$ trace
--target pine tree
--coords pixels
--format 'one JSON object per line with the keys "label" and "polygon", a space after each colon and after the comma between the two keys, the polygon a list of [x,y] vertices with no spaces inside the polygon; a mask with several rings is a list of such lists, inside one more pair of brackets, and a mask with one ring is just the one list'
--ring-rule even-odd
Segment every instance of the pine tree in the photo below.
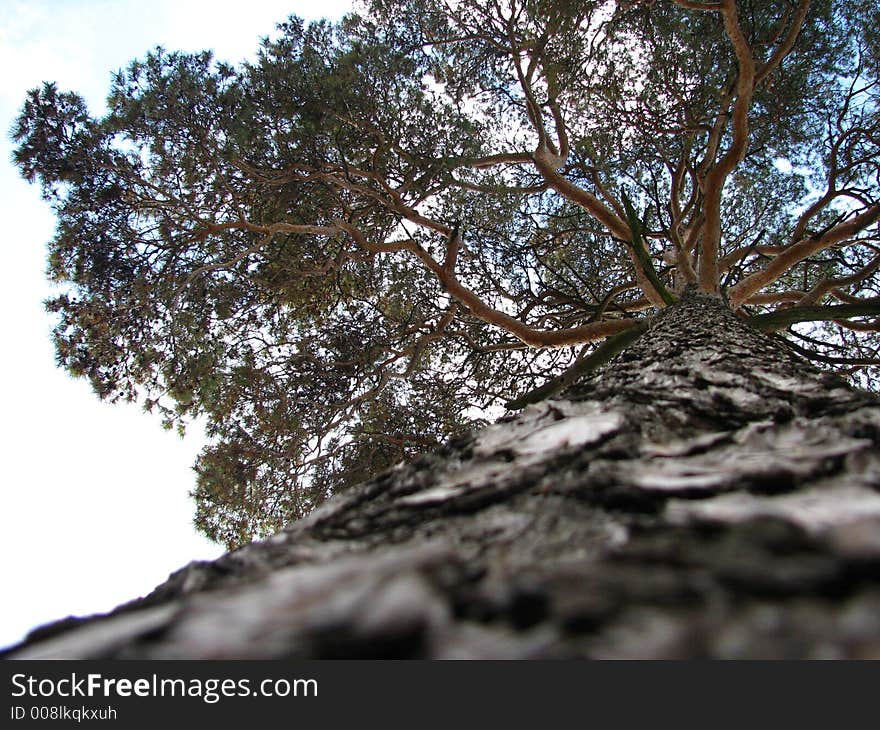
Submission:
{"label": "pine tree", "polygon": [[[336,493],[489,422],[507,408],[545,408],[609,360],[640,363],[633,347],[659,331],[656,324],[693,288],[772,337],[780,353],[795,350],[876,390],[880,194],[877,8],[852,1],[595,2],[379,0],[335,25],[288,20],[253,63],[232,68],[209,55],[156,51],[116,75],[103,119],[90,116],[81,97],[48,84],[30,93],[13,132],[21,174],[39,182],[59,221],[50,249],[49,275],[64,291],[47,304],[58,316],[55,339],[59,364],[90,379],[100,397],[136,401],[161,412],[169,428],[203,417],[211,440],[197,463],[198,527],[231,547],[274,532]],[[652,401],[660,441],[706,437],[719,412],[736,420],[738,389],[702,403],[704,424],[676,419],[665,395],[637,378],[632,403]],[[806,366],[789,357],[790,372],[741,393],[768,398],[784,381],[797,391]],[[688,374],[680,386],[712,394],[719,383]],[[709,350],[694,328],[693,353]],[[676,351],[682,373],[691,366],[690,355]]]}

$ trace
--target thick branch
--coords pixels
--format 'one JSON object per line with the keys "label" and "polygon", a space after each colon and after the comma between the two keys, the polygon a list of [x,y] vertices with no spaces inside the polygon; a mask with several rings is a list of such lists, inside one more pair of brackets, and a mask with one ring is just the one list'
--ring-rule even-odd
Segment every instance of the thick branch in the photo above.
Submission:
{"label": "thick branch", "polygon": [[828,229],[819,237],[808,237],[789,247],[781,253],[763,269],[748,276],[730,290],[729,295],[731,305],[735,310],[759,290],[778,279],[798,263],[813,254],[851,237],[880,218],[880,204],[877,204],[850,219]]}
{"label": "thick branch", "polygon": [[715,166],[708,172],[704,186],[704,197],[705,224],[699,263],[699,283],[703,290],[712,293],[717,293],[720,281],[718,263],[718,255],[721,233],[721,202],[723,186],[728,176],[744,157],[747,150],[749,134],[748,114],[751,107],[755,77],[755,67],[750,46],[739,25],[737,7],[734,0],[725,0],[722,11],[725,29],[729,38],[733,44],[739,68],[736,89],[737,95],[732,117],[732,140],[729,148]]}
{"label": "thick branch", "polygon": [[765,63],[757,71],[755,77],[755,85],[760,84],[771,72],[775,70],[792,49],[799,35],[810,6],[810,0],[800,0],[785,37]]}
{"label": "thick branch", "polygon": [[862,304],[850,304],[827,306],[794,307],[767,314],[754,316],[748,319],[749,323],[758,329],[765,331],[775,331],[799,322],[810,321],[836,321],[851,317],[874,315],[880,314],[880,303],[866,303]]}
{"label": "thick branch", "polygon": [[[578,327],[555,330],[541,330],[531,327],[509,315],[491,307],[458,280],[453,271],[437,261],[415,241],[411,239],[380,244],[370,244],[361,231],[349,224],[341,223],[359,246],[371,251],[379,250],[383,247],[391,247],[395,250],[406,250],[416,256],[437,278],[445,290],[455,299],[466,306],[474,316],[509,332],[531,347],[561,347],[595,341],[630,328],[634,325],[634,320],[611,320],[586,324]],[[446,235],[450,236],[453,232],[446,228]]]}
{"label": "thick branch", "polygon": [[648,328],[649,324],[648,320],[639,320],[629,329],[611,337],[584,359],[580,359],[562,375],[529,392],[518,398],[507,402],[506,407],[510,410],[518,410],[530,404],[539,402],[555,395],[574,383],[586,374],[593,371],[610,360],[625,349],[643,334]]}
{"label": "thick branch", "polygon": [[804,297],[805,292],[797,290],[791,290],[793,291],[773,292],[753,295],[745,303],[751,305],[763,305],[783,303],[793,303],[798,302]]}
{"label": "thick branch", "polygon": [[876,271],[880,266],[880,254],[865,266],[861,268],[851,275],[846,277],[826,278],[819,282],[797,302],[799,306],[805,306],[813,304],[819,301],[827,293],[839,287],[847,286],[861,282]]}
{"label": "thick branch", "polygon": [[479,169],[508,164],[531,164],[532,158],[528,152],[509,152],[507,153],[499,153],[478,158],[470,158],[462,161],[458,166]]}
{"label": "thick branch", "polygon": [[681,7],[694,10],[703,11],[712,11],[717,12],[722,11],[724,5],[720,2],[699,2],[699,0],[674,0],[675,4]]}

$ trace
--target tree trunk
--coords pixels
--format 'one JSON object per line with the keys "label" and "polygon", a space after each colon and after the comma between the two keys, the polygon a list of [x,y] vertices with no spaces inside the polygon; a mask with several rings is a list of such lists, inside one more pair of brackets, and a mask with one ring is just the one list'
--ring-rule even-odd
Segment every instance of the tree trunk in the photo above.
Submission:
{"label": "tree trunk", "polygon": [[211,562],[189,564],[151,594],[102,617],[67,621],[39,629],[9,655],[19,657],[164,658],[455,657],[480,658],[587,657],[880,657],[880,401],[811,366],[779,342],[748,327],[719,300],[688,291],[678,304],[659,313],[649,331],[599,373],[574,385],[558,399],[545,401],[360,485],[264,542],[251,544]]}

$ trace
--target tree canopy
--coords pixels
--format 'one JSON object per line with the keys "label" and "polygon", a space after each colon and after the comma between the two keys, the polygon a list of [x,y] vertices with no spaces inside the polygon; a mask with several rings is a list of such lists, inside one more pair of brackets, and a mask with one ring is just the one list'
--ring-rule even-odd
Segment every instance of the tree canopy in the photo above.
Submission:
{"label": "tree canopy", "polygon": [[235,66],[200,55],[156,50],[116,74],[103,118],[91,117],[82,98],[48,83],[30,92],[13,130],[21,174],[39,184],[59,219],[47,270],[60,291],[46,306],[58,316],[54,334],[59,364],[89,379],[100,397],[137,401],[161,412],[169,428],[203,417],[211,440],[197,462],[197,524],[208,536],[233,546],[308,512],[330,493],[434,445],[542,385],[544,393],[629,342],[690,283],[718,296],[758,326],[786,338],[796,350],[875,387],[880,353],[880,39],[880,9],[854,0],[686,0],[647,2],[516,0],[376,0],[336,24],[290,19],[263,43],[256,61]]}

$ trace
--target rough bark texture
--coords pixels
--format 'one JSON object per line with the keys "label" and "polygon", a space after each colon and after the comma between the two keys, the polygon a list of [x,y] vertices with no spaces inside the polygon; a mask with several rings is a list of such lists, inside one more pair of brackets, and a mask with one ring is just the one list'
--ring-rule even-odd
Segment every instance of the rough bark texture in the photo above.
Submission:
{"label": "rough bark texture", "polygon": [[772,339],[749,328],[718,299],[687,292],[679,304],[660,313],[648,333],[598,373],[564,393],[355,488],[265,542],[250,544],[213,562],[189,564],[147,596],[102,617],[69,619],[36,631],[8,657],[193,658],[428,657],[461,658],[616,657],[880,657],[880,401],[818,371]]}

